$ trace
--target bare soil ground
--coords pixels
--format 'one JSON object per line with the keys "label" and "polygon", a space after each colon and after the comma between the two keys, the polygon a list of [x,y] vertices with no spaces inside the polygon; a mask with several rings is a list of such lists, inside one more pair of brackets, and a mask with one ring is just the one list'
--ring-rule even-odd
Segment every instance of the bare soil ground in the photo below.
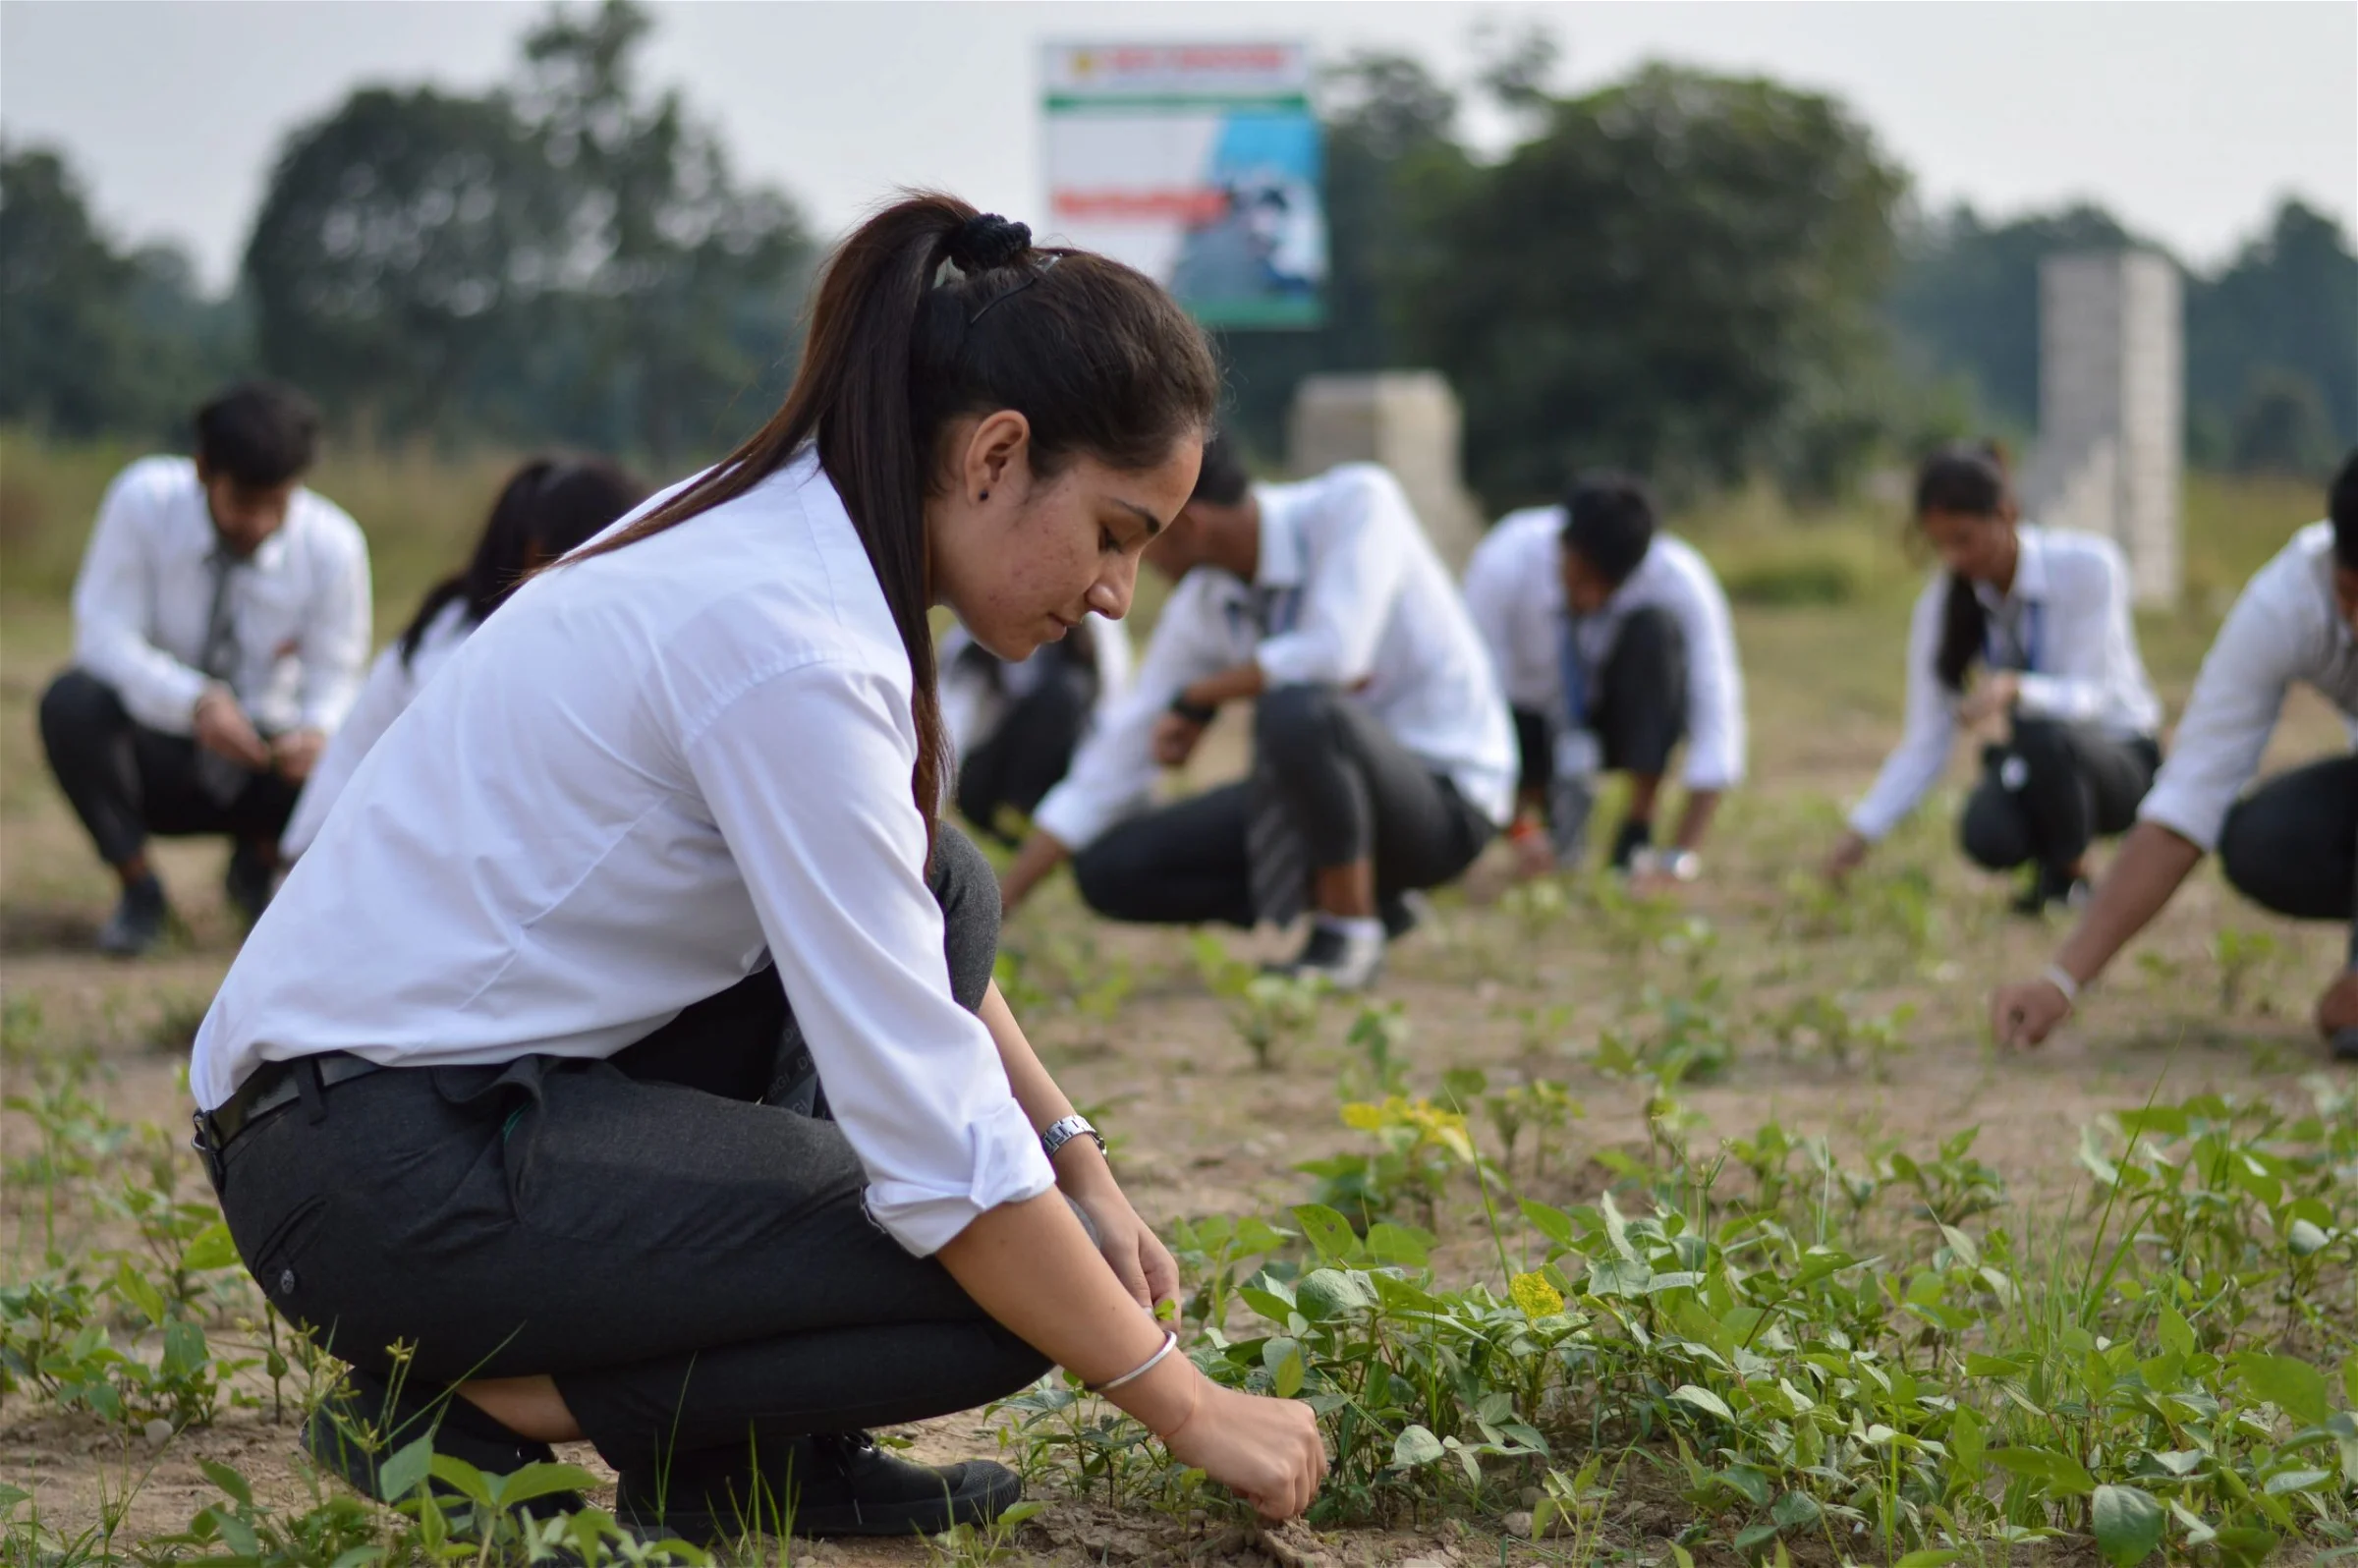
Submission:
{"label": "bare soil ground", "polygon": [[[1896,729],[1902,608],[1744,611],[1739,621],[1753,678],[1754,784],[1730,802],[1691,905],[1717,939],[1709,961],[1738,1052],[1726,1074],[1690,1092],[1706,1143],[1772,1120],[1852,1150],[1895,1145],[1917,1150],[1978,1125],[1977,1154],[2003,1172],[2018,1206],[2062,1212],[2081,1189],[2073,1161],[2080,1126],[2109,1109],[2204,1090],[2289,1095],[2325,1064],[2306,1016],[2338,960],[2337,930],[2276,921],[2240,902],[2207,866],[2060,1038],[2035,1056],[1999,1060],[1985,1043],[1984,999],[1993,979],[2037,970],[2061,927],[2006,918],[2004,887],[1956,864],[1946,797],[1878,860],[1929,870],[1940,907],[1932,950],[1910,958],[1885,939],[1797,935],[1790,877],[1813,864]],[[1111,927],[1089,921],[1059,884],[1009,927],[1009,942],[1035,955],[1056,937],[1095,954],[1095,974],[1129,966],[1131,992],[1109,1020],[1054,1004],[1025,1020],[1067,1090],[1112,1133],[1125,1183],[1151,1220],[1280,1210],[1311,1196],[1297,1163],[1354,1144],[1336,1116],[1344,1009],[1329,1008],[1319,1033],[1261,1073],[1191,965],[1184,933]],[[210,846],[167,846],[161,863],[191,930],[168,956],[126,967],[87,952],[111,891],[39,761],[30,709],[65,646],[61,615],[19,607],[0,633],[0,977],[25,1035],[0,1061],[14,1094],[45,1054],[90,1052],[103,1065],[103,1097],[118,1116],[185,1127],[185,1045],[236,945],[218,895],[219,852]],[[1459,1065],[1562,1080],[1587,1108],[1537,1198],[1591,1197],[1606,1180],[1588,1155],[1646,1140],[1637,1091],[1599,1076],[1586,1062],[1600,1034],[1643,1018],[1649,986],[1676,993],[1690,973],[1673,959],[1617,957],[1575,921],[1532,938],[1492,902],[1505,870],[1496,852],[1427,928],[1399,946],[1382,995],[1406,1005],[1419,1086]],[[16,1396],[0,1412],[0,1477],[33,1491],[45,1519],[71,1529],[122,1504],[117,1547],[181,1529],[213,1492],[197,1461],[232,1462],[266,1499],[297,1500],[313,1484],[294,1461],[294,1430],[260,1401],[151,1447],[141,1437]],[[1485,1526],[1450,1525],[1264,1541],[1235,1535],[1228,1523],[1122,1511],[1049,1490],[1047,1512],[1020,1538],[1021,1560],[1062,1564],[1199,1560],[1475,1563],[1535,1560]],[[1849,995],[1862,1013],[1912,1003],[1906,1051],[1870,1068],[1778,1049],[1769,1021],[1809,993]],[[2211,627],[2192,619],[2148,628],[2148,656],[2174,713]],[[2223,926],[2270,933],[2278,947],[2224,1015],[2213,941]],[[0,1279],[19,1280],[41,1267],[38,1226],[15,1190],[0,1194]],[[2299,699],[2270,757],[2278,766],[2340,744],[2323,705]],[[946,1457],[993,1450],[988,1422],[970,1413],[912,1428],[919,1453]],[[796,1561],[886,1564],[927,1561],[924,1543],[797,1548]],[[1441,1270],[1470,1271],[1488,1243],[1468,1215],[1443,1215]],[[0,1114],[0,1162],[23,1158],[28,1135],[23,1117]],[[1532,1034],[1518,1012],[1568,1004],[1566,1023]],[[1622,1526],[1643,1546],[1643,1510]],[[187,1191],[203,1190],[192,1156]]]}

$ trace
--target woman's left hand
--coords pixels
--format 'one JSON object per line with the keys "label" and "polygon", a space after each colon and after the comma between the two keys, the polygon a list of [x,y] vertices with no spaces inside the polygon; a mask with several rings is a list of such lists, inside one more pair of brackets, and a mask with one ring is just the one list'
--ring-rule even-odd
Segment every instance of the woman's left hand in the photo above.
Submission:
{"label": "woman's left hand", "polygon": [[2010,710],[2018,700],[2020,692],[2019,676],[2013,671],[1998,671],[1986,676],[1962,701],[1958,710],[1960,720],[1969,727]]}
{"label": "woman's left hand", "polygon": [[1109,1179],[1087,1193],[1067,1194],[1087,1214],[1096,1231],[1100,1251],[1125,1289],[1151,1313],[1158,1302],[1177,1300],[1180,1288],[1178,1268],[1170,1251],[1137,1213],[1117,1185]]}

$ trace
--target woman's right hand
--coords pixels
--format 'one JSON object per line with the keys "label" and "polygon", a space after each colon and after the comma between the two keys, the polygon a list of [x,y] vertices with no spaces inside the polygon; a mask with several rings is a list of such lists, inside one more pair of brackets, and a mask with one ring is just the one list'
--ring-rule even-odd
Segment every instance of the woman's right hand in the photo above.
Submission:
{"label": "woman's right hand", "polygon": [[1826,881],[1838,888],[1846,882],[1849,875],[1864,862],[1870,847],[1867,840],[1855,830],[1845,830],[1824,862],[1822,873]]}
{"label": "woman's right hand", "polygon": [[1300,1515],[1311,1505],[1329,1464],[1312,1409],[1299,1401],[1236,1392],[1203,1378],[1193,1413],[1162,1439],[1172,1456],[1240,1493],[1266,1519],[1283,1520]]}

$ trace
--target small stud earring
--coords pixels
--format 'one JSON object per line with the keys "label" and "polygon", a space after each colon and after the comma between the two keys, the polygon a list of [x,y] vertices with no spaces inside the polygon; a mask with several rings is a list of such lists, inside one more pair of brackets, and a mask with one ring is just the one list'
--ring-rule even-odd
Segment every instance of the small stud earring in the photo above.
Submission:
{"label": "small stud earring", "polygon": [[979,493],[978,500],[987,500],[990,493],[986,488]]}

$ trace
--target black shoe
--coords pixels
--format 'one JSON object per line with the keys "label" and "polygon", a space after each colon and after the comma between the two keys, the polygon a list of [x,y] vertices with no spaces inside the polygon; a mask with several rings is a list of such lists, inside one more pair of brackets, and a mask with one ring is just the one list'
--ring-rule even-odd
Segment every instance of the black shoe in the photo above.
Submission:
{"label": "black shoe", "polygon": [[1384,924],[1386,941],[1395,941],[1416,930],[1432,908],[1424,892],[1413,890],[1409,892],[1387,896],[1378,901],[1378,915]]}
{"label": "black shoe", "polygon": [[[398,1391],[380,1374],[354,1367],[344,1386],[321,1402],[305,1426],[301,1447],[315,1462],[375,1501],[390,1503],[399,1499],[385,1496],[378,1466],[421,1436],[431,1433],[434,1452],[461,1460],[486,1476],[505,1476],[534,1463],[553,1463],[556,1457],[549,1445],[513,1432],[449,1388],[406,1378]],[[536,1518],[579,1512],[588,1505],[580,1493],[551,1493],[522,1504],[519,1511]],[[437,1496],[457,1501],[460,1494],[434,1482]]]}
{"label": "black shoe", "polygon": [[2344,1062],[2358,1062],[2358,1026],[2349,1026],[2336,1031],[2329,1037],[2329,1048],[2333,1060]]}
{"label": "black shoe", "polygon": [[273,896],[277,868],[276,856],[242,843],[233,851],[224,877],[224,891],[229,902],[250,926],[256,923]]}
{"label": "black shoe", "polygon": [[758,1455],[741,1446],[681,1456],[660,1475],[625,1470],[617,1482],[616,1518],[644,1536],[674,1537],[704,1545],[733,1541],[751,1534],[825,1537],[933,1535],[963,1524],[985,1525],[1022,1498],[1021,1479],[1003,1466],[982,1459],[932,1467],[905,1460],[879,1447],[867,1432],[851,1432],[788,1439],[779,1450]]}
{"label": "black shoe", "polygon": [[1611,868],[1616,871],[1626,873],[1632,869],[1639,852],[1652,847],[1652,822],[1624,820],[1617,832],[1610,858]]}
{"label": "black shoe", "polygon": [[2052,906],[2075,911],[2085,906],[2091,896],[2091,886],[2087,880],[2070,872],[2042,867],[2038,869],[2028,887],[2010,905],[2013,914],[2034,918],[2042,916]]}
{"label": "black shoe", "polygon": [[170,909],[159,880],[151,874],[139,882],[127,885],[113,913],[97,934],[95,943],[100,952],[116,957],[134,958],[145,955],[159,945],[166,932]]}

